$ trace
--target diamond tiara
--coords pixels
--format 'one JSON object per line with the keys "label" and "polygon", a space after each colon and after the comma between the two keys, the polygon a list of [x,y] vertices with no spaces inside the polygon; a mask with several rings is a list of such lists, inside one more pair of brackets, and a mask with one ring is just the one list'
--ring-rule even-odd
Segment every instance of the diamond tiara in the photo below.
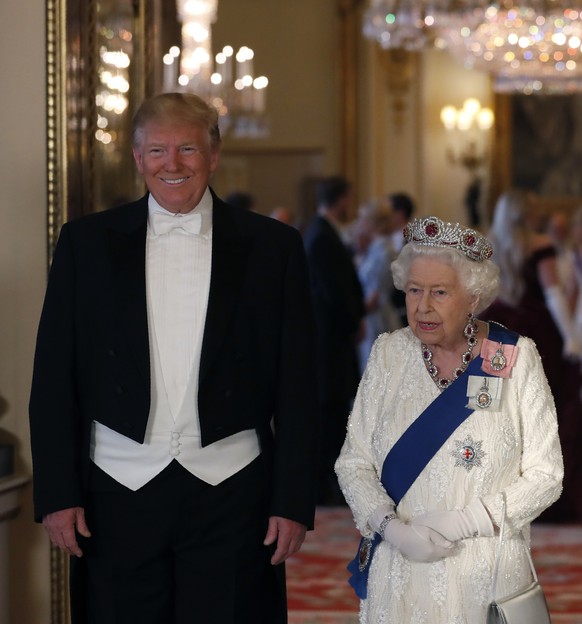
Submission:
{"label": "diamond tiara", "polygon": [[458,249],[464,253],[469,259],[479,262],[491,258],[493,251],[491,242],[480,233],[472,229],[464,227],[457,223],[445,222],[433,216],[422,219],[416,219],[408,223],[403,230],[404,239],[409,243],[427,246]]}

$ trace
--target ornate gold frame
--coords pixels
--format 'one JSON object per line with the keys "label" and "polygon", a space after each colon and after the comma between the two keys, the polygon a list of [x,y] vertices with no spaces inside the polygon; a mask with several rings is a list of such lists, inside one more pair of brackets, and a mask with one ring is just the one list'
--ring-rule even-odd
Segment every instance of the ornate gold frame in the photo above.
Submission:
{"label": "ornate gold frame", "polygon": [[[46,84],[47,106],[47,239],[48,259],[50,263],[61,226],[67,220],[95,211],[95,181],[98,177],[95,139],[96,105],[95,98],[98,82],[97,18],[99,9],[98,0],[46,0]],[[154,92],[159,81],[161,71],[154,59],[159,59],[161,0],[127,0],[126,8],[131,4],[133,37],[132,100],[137,102]],[[66,624],[70,623],[68,585],[68,557],[54,547],[51,551],[51,624]]]}
{"label": "ornate gold frame", "polygon": [[[49,260],[52,254],[62,223],[70,219],[96,210],[95,180],[99,179],[96,158],[96,144],[95,135],[97,115],[95,97],[98,86],[98,43],[97,39],[98,17],[101,3],[96,0],[46,0],[47,114],[47,154],[48,242]],[[154,60],[159,59],[161,0],[126,0],[126,6],[131,5],[133,34],[133,52],[131,80],[131,98],[134,103],[142,100],[144,96],[153,93],[160,80],[160,68]]]}

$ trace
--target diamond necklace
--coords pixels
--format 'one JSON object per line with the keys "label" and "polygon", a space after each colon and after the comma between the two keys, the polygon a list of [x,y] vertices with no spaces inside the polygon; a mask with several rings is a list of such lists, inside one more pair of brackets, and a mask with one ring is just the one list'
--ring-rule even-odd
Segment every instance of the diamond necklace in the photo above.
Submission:
{"label": "diamond necklace", "polygon": [[478,331],[478,325],[471,319],[465,327],[463,333],[467,341],[467,350],[461,355],[461,365],[453,371],[453,379],[438,376],[438,367],[432,362],[433,354],[430,348],[426,344],[422,343],[422,357],[429,374],[439,389],[444,390],[464,372],[473,359],[473,349],[477,341],[476,335]]}

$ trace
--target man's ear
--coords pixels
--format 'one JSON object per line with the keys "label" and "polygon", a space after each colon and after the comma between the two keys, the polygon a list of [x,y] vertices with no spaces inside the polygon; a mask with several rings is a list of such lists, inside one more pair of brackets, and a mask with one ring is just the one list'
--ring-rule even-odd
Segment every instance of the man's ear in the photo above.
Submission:
{"label": "man's ear", "polygon": [[140,149],[136,147],[133,147],[133,151],[132,149],[134,159],[138,170],[140,174],[143,174],[143,155]]}
{"label": "man's ear", "polygon": [[210,158],[210,172],[213,173],[217,169],[219,162],[221,154],[221,152],[220,147],[216,149],[211,151]]}

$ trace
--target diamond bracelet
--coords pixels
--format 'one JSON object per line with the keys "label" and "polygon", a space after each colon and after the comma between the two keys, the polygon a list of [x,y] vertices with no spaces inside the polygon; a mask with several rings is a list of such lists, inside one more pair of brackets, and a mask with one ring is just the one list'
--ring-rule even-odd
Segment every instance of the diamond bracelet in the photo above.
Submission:
{"label": "diamond bracelet", "polygon": [[383,518],[379,526],[378,530],[378,534],[383,538],[384,538],[384,533],[387,526],[390,522],[398,517],[396,513],[390,513]]}

